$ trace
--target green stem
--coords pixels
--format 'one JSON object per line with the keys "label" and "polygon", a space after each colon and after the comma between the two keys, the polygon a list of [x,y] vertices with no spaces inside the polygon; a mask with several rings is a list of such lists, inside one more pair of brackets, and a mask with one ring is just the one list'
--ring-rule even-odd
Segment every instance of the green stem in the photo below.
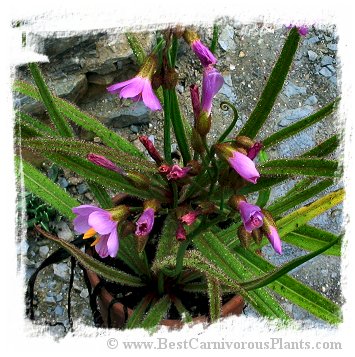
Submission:
{"label": "green stem", "polygon": [[165,159],[168,164],[172,164],[171,151],[171,137],[170,133],[171,127],[171,112],[170,99],[169,90],[165,89],[163,89],[164,101],[164,155]]}
{"label": "green stem", "polygon": [[220,108],[225,111],[228,110],[228,107],[232,109],[234,114],[234,116],[233,120],[229,126],[225,131],[220,137],[217,142],[219,143],[223,141],[230,133],[234,128],[238,119],[238,114],[237,109],[230,103],[225,101],[220,104]]}
{"label": "green stem", "polygon": [[170,183],[172,184],[173,192],[173,208],[177,208],[178,202],[178,190],[177,183],[175,182]]}
{"label": "green stem", "polygon": [[218,25],[214,25],[213,28],[213,34],[212,41],[210,47],[211,52],[214,53],[216,52],[216,47],[219,34],[219,29]]}
{"label": "green stem", "polygon": [[164,43],[164,39],[163,38],[159,38],[156,45],[155,46],[152,51],[151,54],[156,54],[162,47]]}

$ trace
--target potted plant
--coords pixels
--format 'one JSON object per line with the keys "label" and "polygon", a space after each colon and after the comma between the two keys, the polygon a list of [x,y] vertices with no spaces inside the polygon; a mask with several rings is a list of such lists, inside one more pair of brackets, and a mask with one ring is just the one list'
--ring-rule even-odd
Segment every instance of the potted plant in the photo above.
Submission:
{"label": "potted plant", "polygon": [[[208,137],[213,120],[211,113],[214,97],[223,85],[223,77],[219,72],[215,52],[218,30],[215,26],[211,46],[207,47],[192,29],[172,29],[159,33],[155,47],[147,55],[134,35],[128,33],[129,42],[141,67],[136,76],[126,81],[110,85],[107,89],[113,95],[142,102],[152,111],[164,110],[164,147],[161,153],[147,136],[138,137],[152,159],[150,160],[133,145],[69,102],[55,96],[49,90],[36,63],[28,65],[36,85],[15,81],[14,90],[44,103],[54,129],[25,113],[17,112],[17,128],[21,134],[17,144],[85,178],[99,205],[83,205],[50,180],[37,169],[17,155],[18,174],[23,176],[26,189],[32,192],[73,222],[78,238],[70,243],[37,227],[40,233],[61,247],[43,266],[69,257],[83,267],[94,294],[92,301],[96,305],[96,296],[100,296],[101,312],[106,324],[126,328],[142,327],[153,328],[160,324],[177,326],[197,319],[212,322],[231,313],[239,314],[246,301],[263,316],[288,321],[289,317],[274,297],[275,292],[327,322],[338,323],[341,319],[339,306],[288,275],[289,271],[329,249],[337,255],[340,251],[340,237],[308,225],[308,221],[341,202],[344,195],[343,188],[314,198],[331,185],[339,174],[338,162],[324,158],[337,147],[339,139],[334,135],[299,157],[270,160],[267,153],[274,145],[320,121],[337,107],[338,98],[315,113],[266,137],[262,142],[255,139],[262,128],[284,83],[300,41],[307,31],[304,27],[288,29],[287,39],[256,105],[241,130],[235,131],[239,111],[231,102],[220,103],[222,109],[233,113],[229,126],[217,140]],[[181,115],[176,89],[178,75],[175,70],[179,42],[185,40],[201,63],[202,89],[191,82],[191,121]],[[307,249],[309,253],[276,268],[260,256],[260,248],[270,243],[276,254],[282,254],[282,240]],[[295,187],[274,202],[269,204],[270,188],[296,176],[300,178]],[[102,145],[75,138],[71,122],[93,132],[102,139]],[[174,136],[180,153],[172,155],[171,145]],[[38,271],[30,282],[29,297],[33,297],[33,283]],[[113,299],[117,291],[127,293],[120,299]],[[312,202],[298,209],[293,208],[308,200]],[[259,195],[255,203],[251,193]]]}

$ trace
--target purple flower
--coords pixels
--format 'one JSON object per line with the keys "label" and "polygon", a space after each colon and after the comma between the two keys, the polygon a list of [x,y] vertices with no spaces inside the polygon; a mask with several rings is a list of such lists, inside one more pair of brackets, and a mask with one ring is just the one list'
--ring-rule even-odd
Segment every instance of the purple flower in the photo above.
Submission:
{"label": "purple flower", "polygon": [[258,179],[260,175],[257,170],[253,161],[247,156],[237,151],[233,151],[232,156],[228,158],[228,162],[237,173],[246,180],[255,184],[256,184]]}
{"label": "purple flower", "polygon": [[111,213],[98,207],[90,205],[82,205],[72,209],[73,213],[77,215],[73,222],[75,231],[84,234],[84,239],[93,237],[95,234],[99,234],[92,245],[95,245],[95,249],[102,259],[108,257],[106,256],[116,257],[119,247],[119,239],[117,229],[118,222],[114,220]]}
{"label": "purple flower", "polygon": [[210,49],[203,44],[200,39],[196,39],[191,43],[191,47],[193,51],[199,59],[201,62],[202,66],[206,67],[210,65],[213,65],[217,63],[217,59],[216,58],[210,50]]}
{"label": "purple flower", "polygon": [[246,231],[250,233],[255,229],[259,228],[264,224],[263,219],[264,215],[261,211],[260,207],[250,204],[244,201],[240,201],[238,205],[238,207],[244,226]]}
{"label": "purple flower", "polygon": [[148,236],[151,231],[153,227],[154,223],[155,210],[153,208],[149,207],[144,210],[142,214],[139,218],[136,223],[136,229],[135,234],[138,236]]}
{"label": "purple flower", "polygon": [[120,98],[130,98],[134,101],[143,101],[145,105],[149,108],[154,111],[162,109],[160,102],[153,91],[150,78],[142,77],[138,74],[137,76],[129,80],[112,85],[107,88],[108,91],[113,94],[118,94]]}
{"label": "purple flower", "polygon": [[195,222],[197,218],[201,213],[200,211],[196,210],[195,211],[191,211],[181,217],[180,220],[183,223],[189,226]]}
{"label": "purple flower", "polygon": [[308,34],[309,30],[308,26],[304,25],[298,25],[300,26],[292,24],[291,24],[286,28],[290,29],[294,27],[296,27],[299,34],[299,35],[304,37],[305,36]]}
{"label": "purple flower", "polygon": [[222,87],[224,82],[223,76],[212,66],[209,66],[204,69],[203,75],[202,90],[201,110],[209,116],[211,112],[212,106],[212,101],[214,97]]}
{"label": "purple flower", "polygon": [[182,241],[186,240],[186,231],[182,224],[183,223],[179,223],[178,227],[176,231],[176,238],[178,241]]}
{"label": "purple flower", "polygon": [[269,232],[266,233],[268,239],[273,248],[278,254],[282,254],[282,252],[281,241],[277,230],[276,227],[272,226],[267,227],[269,228]]}
{"label": "purple flower", "polygon": [[262,143],[258,142],[256,142],[248,151],[247,156],[252,160],[256,159],[255,158],[261,150],[263,146]]}
{"label": "purple flower", "polygon": [[120,168],[115,164],[111,161],[107,159],[107,158],[103,156],[91,153],[87,155],[87,159],[91,162],[97,165],[112,171],[114,171],[120,174],[125,174],[124,170]]}
{"label": "purple flower", "polygon": [[173,165],[171,168],[170,172],[167,175],[167,179],[170,180],[174,180],[184,178],[191,169],[190,167],[184,167],[182,168],[178,165]]}

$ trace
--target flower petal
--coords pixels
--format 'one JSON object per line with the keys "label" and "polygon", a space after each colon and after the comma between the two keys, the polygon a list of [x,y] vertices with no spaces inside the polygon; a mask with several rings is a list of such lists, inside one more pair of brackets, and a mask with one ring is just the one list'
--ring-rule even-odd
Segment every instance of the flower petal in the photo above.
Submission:
{"label": "flower petal", "polygon": [[93,212],[89,217],[88,221],[89,225],[93,228],[100,234],[108,234],[117,226],[117,222],[116,222],[111,219],[111,215],[108,211],[101,212],[97,211],[99,212]]}
{"label": "flower petal", "polygon": [[131,82],[123,88],[121,90],[119,94],[120,97],[123,98],[130,98],[135,97],[141,93],[143,89],[145,81],[143,78],[139,77],[135,77]]}
{"label": "flower petal", "polygon": [[270,232],[271,233],[267,234],[267,237],[275,251],[279,254],[282,254],[282,251],[281,240],[278,233],[276,228],[272,226],[270,226]]}
{"label": "flower petal", "polygon": [[162,107],[159,100],[155,94],[152,88],[151,83],[149,79],[146,79],[145,82],[142,93],[142,96],[144,104],[149,108],[154,111],[163,109],[162,108]]}
{"label": "flower petal", "polygon": [[117,231],[117,226],[115,229],[111,231],[111,233],[108,238],[107,243],[108,254],[113,258],[114,258],[118,255],[117,254],[119,247],[119,239]]}
{"label": "flower petal", "polygon": [[90,205],[82,205],[80,206],[74,207],[72,210],[73,213],[82,216],[87,216],[96,211],[104,211],[104,210],[96,206]]}
{"label": "flower petal", "polygon": [[106,235],[101,235],[100,238],[99,242],[95,245],[95,249],[101,258],[106,258],[109,254],[107,245],[108,237],[110,236]]}
{"label": "flower petal", "polygon": [[135,77],[126,81],[120,82],[112,85],[106,88],[107,90],[108,91],[113,94],[119,93],[123,87],[124,87],[131,84],[135,79]]}
{"label": "flower petal", "polygon": [[78,233],[84,233],[91,228],[89,224],[88,223],[88,216],[84,216],[78,215],[73,221],[74,226],[74,230]]}
{"label": "flower petal", "polygon": [[246,180],[255,184],[260,176],[260,175],[257,170],[253,161],[247,156],[237,151],[234,151],[232,156],[228,160],[230,164],[237,173]]}

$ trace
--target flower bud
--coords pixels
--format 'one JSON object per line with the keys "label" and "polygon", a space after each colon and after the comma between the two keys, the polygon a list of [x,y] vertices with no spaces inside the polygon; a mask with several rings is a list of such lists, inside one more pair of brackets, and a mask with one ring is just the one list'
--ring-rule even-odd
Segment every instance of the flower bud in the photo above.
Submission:
{"label": "flower bud", "polygon": [[189,167],[184,167],[182,168],[178,165],[173,165],[170,171],[167,175],[167,179],[170,180],[175,180],[180,179],[186,177],[187,173],[192,169]]}
{"label": "flower bud", "polygon": [[238,147],[242,147],[248,150],[249,149],[254,145],[254,141],[248,137],[246,136],[236,136],[235,141],[235,146]]}
{"label": "flower bud", "polygon": [[124,170],[120,168],[115,164],[111,161],[106,158],[106,157],[92,153],[91,153],[87,155],[87,159],[91,162],[99,166],[118,173],[123,175],[125,174]]}
{"label": "flower bud", "polygon": [[178,229],[177,227],[176,234],[176,240],[181,241],[185,241],[186,239],[186,232],[185,228],[184,228],[182,223],[179,222]]}
{"label": "flower bud", "polygon": [[242,247],[247,248],[250,246],[253,240],[252,234],[247,231],[243,225],[242,225],[240,226],[239,227],[237,233],[239,239]]}
{"label": "flower bud", "polygon": [[164,160],[163,159],[158,151],[155,147],[152,141],[146,136],[143,135],[138,137],[140,141],[144,146],[148,152],[149,154],[157,164],[157,165],[161,165]]}
{"label": "flower bud", "polygon": [[197,85],[195,84],[194,84],[190,86],[190,93],[193,110],[194,115],[194,119],[195,125],[199,117],[201,109],[200,106],[200,102],[199,89]]}
{"label": "flower bud", "polygon": [[194,127],[192,128],[191,143],[191,144],[193,148],[197,153],[202,154],[204,153],[205,149],[202,139],[200,135]]}
{"label": "flower bud", "polygon": [[192,160],[187,163],[187,167],[190,167],[189,175],[194,176],[198,175],[201,171],[202,167],[200,163],[196,160]]}
{"label": "flower bud", "polygon": [[119,222],[121,222],[123,221],[129,216],[130,212],[128,207],[124,205],[120,205],[108,210],[111,214],[112,218],[112,220]]}
{"label": "flower bud", "polygon": [[255,229],[251,233],[255,243],[258,244],[260,244],[262,240],[263,234],[261,229],[259,228]]}
{"label": "flower bud", "polygon": [[196,130],[199,134],[201,137],[205,137],[209,132],[211,127],[211,116],[209,115],[205,112],[201,112],[199,116],[195,126]]}
{"label": "flower bud", "polygon": [[270,212],[263,210],[262,209],[263,215],[264,213],[262,231],[264,232],[273,248],[278,254],[282,254],[282,249],[281,240],[278,233],[277,228],[272,216],[271,216]]}
{"label": "flower bud", "polygon": [[248,151],[247,156],[252,160],[254,160],[257,155],[258,155],[261,150],[263,146],[264,145],[260,142],[256,142]]}
{"label": "flower bud", "polygon": [[140,189],[146,189],[150,188],[150,180],[144,175],[137,172],[127,172],[126,177],[134,186]]}

